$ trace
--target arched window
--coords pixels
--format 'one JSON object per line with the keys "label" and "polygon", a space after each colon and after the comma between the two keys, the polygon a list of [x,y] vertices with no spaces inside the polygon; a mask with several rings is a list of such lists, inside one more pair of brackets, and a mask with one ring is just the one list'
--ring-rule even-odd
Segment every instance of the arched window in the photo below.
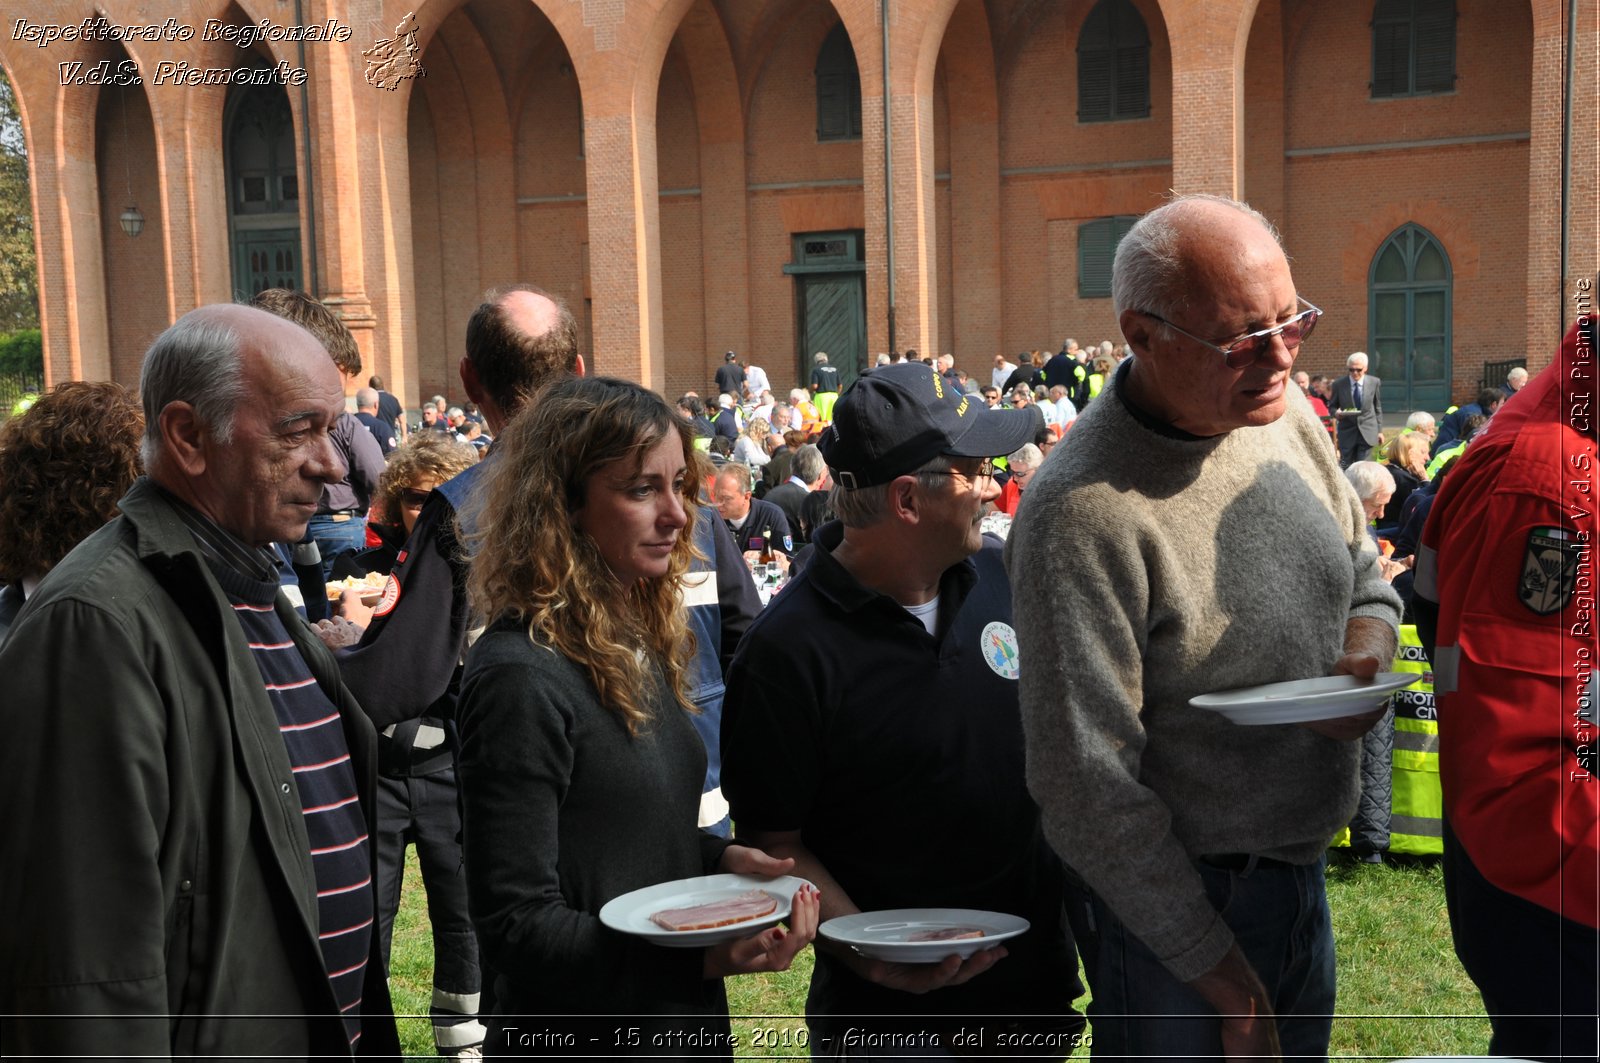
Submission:
{"label": "arched window", "polygon": [[862,132],[862,113],[860,77],[853,49],[845,25],[841,22],[830,33],[820,49],[815,70],[817,98],[817,137],[819,141],[860,139]]}
{"label": "arched window", "polygon": [[248,86],[231,91],[223,123],[231,243],[233,250],[233,285],[236,297],[247,298],[269,287],[303,288],[297,166],[293,120],[286,91],[280,86]]}
{"label": "arched window", "polygon": [[279,213],[298,210],[298,193],[293,123],[287,96],[282,88],[270,86],[252,86],[241,93],[233,109],[228,141],[233,171],[230,191],[233,211],[239,214]]}
{"label": "arched window", "polygon": [[1144,21],[1130,0],[1100,0],[1085,19],[1077,45],[1079,122],[1103,122],[1148,117],[1150,113],[1149,70],[1149,36]]}
{"label": "arched window", "polygon": [[1383,380],[1384,396],[1395,410],[1442,410],[1449,404],[1451,375],[1451,317],[1452,285],[1450,261],[1438,240],[1421,227],[1409,223],[1394,232],[1378,249],[1369,272],[1369,346],[1371,373]]}
{"label": "arched window", "polygon": [[1374,99],[1449,92],[1455,88],[1456,9],[1454,0],[1377,0],[1372,21],[1372,72],[1371,95]]}

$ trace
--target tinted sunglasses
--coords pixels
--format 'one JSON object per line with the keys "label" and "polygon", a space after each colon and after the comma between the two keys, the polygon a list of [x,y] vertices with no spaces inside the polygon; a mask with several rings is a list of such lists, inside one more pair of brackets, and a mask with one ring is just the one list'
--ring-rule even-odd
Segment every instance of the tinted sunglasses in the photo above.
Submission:
{"label": "tinted sunglasses", "polygon": [[400,495],[401,506],[408,508],[418,508],[422,507],[432,492],[408,488],[403,490]]}
{"label": "tinted sunglasses", "polygon": [[1281,325],[1247,334],[1224,346],[1213,343],[1187,331],[1158,315],[1147,311],[1140,312],[1181,334],[1221,354],[1226,365],[1234,370],[1244,368],[1259,359],[1269,348],[1274,337],[1281,337],[1286,349],[1292,352],[1312,333],[1317,322],[1324,312],[1303,298],[1297,296],[1308,308]]}

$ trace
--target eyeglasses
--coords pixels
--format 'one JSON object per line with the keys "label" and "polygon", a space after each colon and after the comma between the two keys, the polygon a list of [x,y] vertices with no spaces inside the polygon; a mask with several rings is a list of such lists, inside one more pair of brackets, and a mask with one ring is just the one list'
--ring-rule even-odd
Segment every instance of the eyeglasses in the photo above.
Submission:
{"label": "eyeglasses", "polygon": [[1144,315],[1221,354],[1228,368],[1241,369],[1250,365],[1269,349],[1274,337],[1281,337],[1285,347],[1292,352],[1311,334],[1324,311],[1297,295],[1297,300],[1309,307],[1282,325],[1250,333],[1235,340],[1226,346],[1220,346],[1193,334],[1152,312],[1140,311]]}
{"label": "eyeglasses", "polygon": [[401,505],[406,508],[420,508],[424,505],[432,490],[403,489],[400,495]]}
{"label": "eyeglasses", "polygon": [[970,473],[958,470],[932,471],[919,474],[920,475],[961,477],[971,481],[976,481],[982,479],[992,479],[995,474],[995,467],[992,459],[985,459],[975,472]]}

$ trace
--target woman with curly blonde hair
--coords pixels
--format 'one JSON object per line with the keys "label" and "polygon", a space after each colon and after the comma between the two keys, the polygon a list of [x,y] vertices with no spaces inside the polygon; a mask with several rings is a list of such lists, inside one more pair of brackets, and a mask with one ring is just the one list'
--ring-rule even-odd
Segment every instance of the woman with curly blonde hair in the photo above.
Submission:
{"label": "woman with curly blonde hair", "polygon": [[770,462],[769,439],[772,430],[770,423],[767,419],[760,417],[753,417],[734,445],[731,460],[742,463],[753,469],[758,469]]}
{"label": "woman with curly blonde hair", "polygon": [[32,589],[74,546],[119,514],[117,503],[141,472],[140,443],[145,423],[139,406],[124,386],[108,382],[66,382],[40,397],[28,410],[0,426],[0,639]]}
{"label": "woman with curly blonde hair", "polygon": [[[690,1055],[729,1054],[685,1032],[728,1032],[723,975],[784,969],[815,933],[819,895],[807,887],[794,894],[791,925],[709,948],[665,949],[607,928],[597,914],[612,898],[653,884],[720,871],[777,876],[793,866],[696,829],[706,752],[691,722],[686,681],[694,646],[680,592],[691,559],[697,488],[690,428],[659,396],[627,381],[573,378],[552,384],[499,437],[492,466],[486,468],[469,587],[473,604],[490,625],[468,654],[458,711],[467,883],[485,966],[496,972],[494,1027],[517,1027],[517,1015],[626,1016],[650,1043]],[[573,1032],[580,1055],[591,1031],[577,1019],[551,1018],[540,1026]],[[603,1036],[592,1052],[613,1054],[609,1020],[592,1031]],[[485,1046],[504,1046],[507,1039],[492,1029]]]}

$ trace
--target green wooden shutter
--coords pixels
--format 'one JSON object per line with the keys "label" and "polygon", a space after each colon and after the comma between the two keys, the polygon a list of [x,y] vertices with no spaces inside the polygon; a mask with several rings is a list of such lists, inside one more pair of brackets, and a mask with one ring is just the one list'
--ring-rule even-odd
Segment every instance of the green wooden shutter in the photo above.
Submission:
{"label": "green wooden shutter", "polygon": [[1095,122],[1147,117],[1149,113],[1149,35],[1142,18],[1129,0],[1100,0],[1084,19],[1077,46],[1079,103],[1078,116],[1080,122]]}
{"label": "green wooden shutter", "polygon": [[819,141],[860,138],[861,134],[861,96],[859,74],[853,50],[845,27],[841,22],[831,31],[820,49],[815,70],[817,98],[817,137]]}
{"label": "green wooden shutter", "polygon": [[1114,63],[1112,49],[1111,15],[1106,0],[1100,0],[1087,15],[1080,31],[1077,47],[1078,87],[1078,118],[1080,122],[1097,122],[1111,120]]}
{"label": "green wooden shutter", "polygon": [[1417,0],[1414,11],[1415,76],[1414,91],[1418,93],[1449,92],[1455,88],[1455,63],[1456,13],[1453,0]]}
{"label": "green wooden shutter", "polygon": [[1111,119],[1112,67],[1112,54],[1107,50],[1087,51],[1080,49],[1078,55],[1078,91],[1079,97],[1078,118],[1079,122],[1101,122]]}
{"label": "green wooden shutter", "polygon": [[1131,47],[1119,47],[1115,54],[1115,95],[1114,118],[1127,119],[1148,117],[1150,110],[1149,77],[1149,49],[1147,43]]}
{"label": "green wooden shutter", "polygon": [[1373,25],[1373,67],[1371,91],[1372,98],[1380,98],[1406,95],[1410,93],[1409,73],[1410,43],[1411,29],[1409,23],[1399,22],[1386,22]]}
{"label": "green wooden shutter", "polygon": [[850,121],[848,79],[844,74],[818,72],[817,77],[817,140],[832,140],[849,138],[850,133]]}
{"label": "green wooden shutter", "polygon": [[1111,270],[1117,236],[1114,231],[1114,219],[1099,219],[1081,224],[1079,228],[1079,280],[1078,293],[1080,298],[1105,298],[1111,295]]}

